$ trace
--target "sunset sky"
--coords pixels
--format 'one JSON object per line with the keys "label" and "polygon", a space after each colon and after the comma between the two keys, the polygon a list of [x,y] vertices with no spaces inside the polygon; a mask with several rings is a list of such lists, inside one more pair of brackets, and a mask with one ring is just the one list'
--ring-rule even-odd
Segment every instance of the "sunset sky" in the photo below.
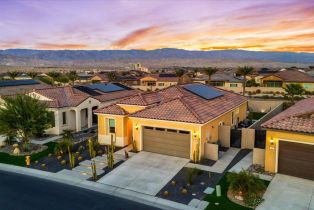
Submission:
{"label": "sunset sky", "polygon": [[63,49],[141,49],[178,48],[192,50],[210,50],[235,49],[277,51],[314,52],[314,0],[167,0],[37,0],[0,0],[0,49],[15,48],[50,49],[56,50]]}

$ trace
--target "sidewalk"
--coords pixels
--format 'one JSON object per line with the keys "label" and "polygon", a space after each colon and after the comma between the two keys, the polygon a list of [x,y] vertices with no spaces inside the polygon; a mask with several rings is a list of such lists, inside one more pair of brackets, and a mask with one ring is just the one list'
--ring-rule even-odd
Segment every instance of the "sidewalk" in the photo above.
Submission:
{"label": "sidewalk", "polygon": [[152,196],[140,193],[133,191],[111,186],[91,181],[83,180],[79,178],[58,173],[54,173],[33,169],[5,164],[0,163],[0,170],[26,175],[57,182],[82,188],[102,193],[116,196],[122,198],[134,201],[151,206],[167,210],[196,210],[198,209],[183,204]]}

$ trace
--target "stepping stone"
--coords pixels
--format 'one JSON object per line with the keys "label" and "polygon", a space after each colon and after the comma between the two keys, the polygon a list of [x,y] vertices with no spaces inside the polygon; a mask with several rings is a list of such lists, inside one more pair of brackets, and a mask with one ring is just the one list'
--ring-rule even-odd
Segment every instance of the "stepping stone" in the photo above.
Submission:
{"label": "stepping stone", "polygon": [[107,164],[107,158],[103,156],[97,156],[91,160],[94,160],[95,162],[99,162]]}
{"label": "stepping stone", "polygon": [[[117,162],[121,160],[124,160],[125,159],[125,155],[123,154],[118,154],[114,153],[114,161]],[[107,161],[107,156],[105,153],[102,157],[106,159]]]}
{"label": "stepping stone", "polygon": [[[80,172],[84,175],[87,174],[92,175],[92,170],[90,168],[82,166],[78,166],[72,169],[74,171]],[[105,172],[103,171],[105,170],[98,169],[96,167],[96,174],[99,175]]]}
{"label": "stepping stone", "polygon": [[188,206],[195,207],[196,208],[199,204],[201,201],[197,199],[193,199],[189,202]]}
{"label": "stepping stone", "polygon": [[[81,162],[80,161],[79,165],[90,168],[91,170],[91,165],[92,161],[88,160],[85,160]],[[105,163],[101,162],[97,162],[95,161],[96,168],[98,169],[102,169],[106,167],[108,165]]]}
{"label": "stepping stone", "polygon": [[64,169],[56,173],[72,177],[78,178],[84,180],[85,180],[91,177],[91,175],[87,174],[83,174],[79,172],[66,169]]}
{"label": "stepping stone", "polygon": [[205,194],[212,194],[213,193],[215,189],[210,187],[207,187],[204,191]]}
{"label": "stepping stone", "polygon": [[204,210],[209,204],[209,202],[205,201],[200,201],[196,208]]}

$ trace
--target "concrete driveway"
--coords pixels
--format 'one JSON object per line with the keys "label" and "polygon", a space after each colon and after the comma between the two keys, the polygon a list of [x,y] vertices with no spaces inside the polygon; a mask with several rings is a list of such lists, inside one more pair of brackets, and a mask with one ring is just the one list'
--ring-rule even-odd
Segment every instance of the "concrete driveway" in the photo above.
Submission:
{"label": "concrete driveway", "polygon": [[179,172],[189,161],[188,159],[170,156],[162,155],[154,153],[146,152],[142,151],[129,159],[111,172],[103,177],[97,182],[101,183],[138,192],[150,195],[155,195]]}
{"label": "concrete driveway", "polygon": [[272,181],[269,186],[264,196],[265,201],[255,210],[314,210],[314,181],[307,180],[289,176],[277,174]]}

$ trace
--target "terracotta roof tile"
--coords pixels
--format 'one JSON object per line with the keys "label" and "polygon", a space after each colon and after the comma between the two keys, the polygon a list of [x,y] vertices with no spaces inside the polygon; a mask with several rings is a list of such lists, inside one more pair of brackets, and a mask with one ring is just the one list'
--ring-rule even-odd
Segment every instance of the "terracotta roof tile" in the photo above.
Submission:
{"label": "terracotta roof tile", "polygon": [[301,101],[300,101],[291,107],[262,124],[262,127],[266,128],[284,130],[299,132],[310,133],[314,133],[314,97],[310,97],[312,98],[305,99]]}
{"label": "terracotta roof tile", "polygon": [[[272,75],[277,76],[284,80],[282,81],[289,82],[313,82],[314,84],[314,78],[313,78],[309,75],[305,73],[295,70],[282,70],[284,71],[280,71],[277,73]],[[267,77],[271,75],[266,76]]]}
{"label": "terracotta roof tile", "polygon": [[108,106],[95,110],[94,113],[103,113],[117,115],[126,115],[129,113],[123,109],[119,106],[115,104],[113,104]]}

